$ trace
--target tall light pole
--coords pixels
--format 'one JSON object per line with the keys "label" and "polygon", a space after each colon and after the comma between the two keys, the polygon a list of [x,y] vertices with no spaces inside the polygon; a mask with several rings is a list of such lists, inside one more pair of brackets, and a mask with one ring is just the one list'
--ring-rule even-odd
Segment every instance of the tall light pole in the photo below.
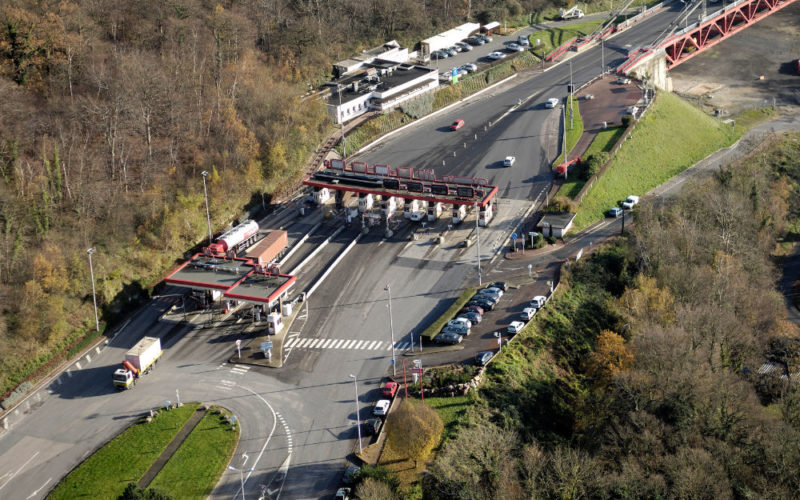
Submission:
{"label": "tall light pole", "polygon": [[340,126],[342,141],[342,155],[344,160],[346,160],[346,141],[343,122],[342,104],[341,97],[343,86],[339,83],[337,87],[337,92],[339,100],[338,116],[339,118]]}
{"label": "tall light pole", "polygon": [[210,215],[208,197],[207,193],[206,178],[210,172],[203,170],[201,174],[203,178],[204,191],[206,211],[207,215],[208,232],[209,246],[212,242],[212,233],[210,221]]}
{"label": "tall light pole", "polygon": [[359,453],[362,453],[362,438],[361,431],[360,414],[360,410],[358,402],[358,396],[357,377],[353,373],[348,376],[354,380],[355,388],[355,400],[357,419],[358,440],[359,444]]}
{"label": "tall light pole", "polygon": [[601,74],[605,74],[604,55],[604,42],[603,38],[600,39],[601,51]]}
{"label": "tall light pole", "polygon": [[[228,466],[228,469],[234,471],[238,471],[240,474],[240,485],[242,493],[242,500],[245,500],[245,494],[243,478],[243,471],[244,473],[243,467],[241,468],[237,468],[232,466]],[[252,468],[246,471],[250,472],[254,469]]]}
{"label": "tall light pole", "polygon": [[[570,74],[569,96],[570,118],[570,130],[574,129],[573,128],[573,112],[572,108],[573,104],[573,96],[574,92],[573,81],[572,60],[570,58],[569,62]],[[566,162],[566,156],[565,159]]]}
{"label": "tall light pole", "polygon": [[94,309],[94,313],[96,324],[96,331],[100,332],[99,331],[99,321],[97,309],[96,295],[95,282],[93,273],[93,269],[92,256],[95,251],[94,248],[89,248],[87,251],[90,268],[90,272],[92,284],[93,299]]}
{"label": "tall light pole", "polygon": [[479,228],[479,207],[477,202],[475,203],[476,217],[476,241],[477,263],[477,269],[479,284],[479,286],[482,286],[482,278],[480,257],[481,257],[480,251]]}
{"label": "tall light pole", "polygon": [[384,289],[388,294],[388,304],[389,314],[390,330],[392,354],[392,362],[393,376],[396,376],[396,371],[395,348],[394,336],[393,327],[393,320],[390,285],[388,283]]}

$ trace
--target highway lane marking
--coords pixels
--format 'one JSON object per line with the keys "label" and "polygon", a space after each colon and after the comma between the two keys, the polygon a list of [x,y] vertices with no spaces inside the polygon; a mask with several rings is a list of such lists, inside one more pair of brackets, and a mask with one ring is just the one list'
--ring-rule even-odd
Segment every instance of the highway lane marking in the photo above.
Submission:
{"label": "highway lane marking", "polygon": [[80,370],[82,369],[81,365],[78,361],[77,363],[76,361],[75,366],[77,366],[77,369]]}
{"label": "highway lane marking", "polygon": [[362,345],[366,343],[366,341],[362,340],[360,342],[359,340],[353,348],[354,349],[361,349]]}
{"label": "highway lane marking", "polygon": [[[377,340],[337,339],[290,339],[286,344],[287,349],[326,349],[359,350],[391,350],[392,346],[391,342]],[[394,349],[399,350],[408,350],[412,345],[410,341],[403,340],[397,341],[394,345]]]}
{"label": "highway lane marking", "polygon": [[354,340],[349,340],[341,347],[345,349],[351,348],[349,347],[356,341]]}
{"label": "highway lane marking", "polygon": [[[273,417],[273,424],[272,428],[255,460],[253,467],[250,468],[243,482],[246,483],[252,475],[255,468],[266,449],[273,435],[278,422],[277,413],[267,400],[263,398],[260,394],[245,386],[238,386],[260,399],[269,409],[272,413]],[[288,453],[286,458],[279,471],[284,470],[283,477],[284,482],[288,472],[291,453]],[[239,495],[240,491],[243,494],[241,486],[234,496],[234,498]],[[284,426],[288,433],[288,426]],[[283,482],[280,486],[282,491]],[[279,494],[278,496],[275,500],[279,499]]]}
{"label": "highway lane marking", "polygon": [[52,477],[51,477],[44,483],[43,483],[41,487],[36,490],[30,495],[27,498],[26,496],[26,500],[30,499],[37,495],[52,479]]}
{"label": "highway lane marking", "polygon": [[21,465],[19,469],[12,473],[6,482],[1,485],[0,486],[0,490],[1,490],[20,472],[40,453],[37,450],[27,461]]}

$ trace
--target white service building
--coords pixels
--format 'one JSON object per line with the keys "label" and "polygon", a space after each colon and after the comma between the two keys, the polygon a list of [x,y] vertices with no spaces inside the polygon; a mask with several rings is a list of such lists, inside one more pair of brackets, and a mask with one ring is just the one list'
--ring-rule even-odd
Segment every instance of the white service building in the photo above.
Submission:
{"label": "white service building", "polygon": [[478,31],[481,27],[479,23],[466,23],[457,27],[424,40],[420,44],[419,56],[421,60],[428,61],[431,57],[431,53],[444,48],[453,46],[457,42],[462,41]]}

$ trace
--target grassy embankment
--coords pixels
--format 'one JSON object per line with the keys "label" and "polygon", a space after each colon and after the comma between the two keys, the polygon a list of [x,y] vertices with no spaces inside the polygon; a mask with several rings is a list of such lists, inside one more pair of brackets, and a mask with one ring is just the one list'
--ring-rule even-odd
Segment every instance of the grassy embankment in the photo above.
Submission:
{"label": "grassy embankment", "polygon": [[529,38],[532,46],[536,47],[536,40],[539,39],[542,47],[537,50],[537,54],[542,54],[546,55],[570,40],[577,37],[587,35],[593,32],[595,28],[601,24],[602,20],[593,20],[569,25],[556,28],[552,28],[534,32]]}
{"label": "grassy embankment", "polygon": [[448,321],[454,318],[460,309],[470,300],[477,290],[474,288],[467,288],[464,291],[443,314],[423,331],[422,336],[430,340],[442,330]]}
{"label": "grassy embankment", "polygon": [[[98,498],[117,498],[129,483],[138,481],[172,440],[184,424],[199,407],[199,403],[191,403],[169,411],[160,411],[151,423],[137,422],[102,447],[76,468],[48,495],[48,499]],[[229,426],[223,424],[224,418],[209,411],[156,478],[152,485],[175,498],[195,498],[206,496],[216,483],[238,440],[238,429],[232,433]]]}
{"label": "grassy embankment", "polygon": [[[571,99],[567,98],[568,103],[566,113],[566,120],[567,128],[566,133],[567,151],[571,151],[575,146],[583,133],[584,127],[581,116],[577,99]],[[564,162],[564,151],[554,160],[553,165],[558,165]],[[573,111],[572,125],[570,128],[570,112],[569,114],[570,104]]]}
{"label": "grassy embankment", "polygon": [[[605,152],[610,152],[613,147],[622,135],[625,129],[619,126],[609,128],[598,133],[583,156],[584,161],[595,153]],[[574,199],[583,187],[586,181],[573,174],[562,185],[557,192],[555,196],[565,196]]]}
{"label": "grassy embankment", "polygon": [[649,111],[640,119],[626,144],[620,149],[603,175],[595,183],[583,200],[574,223],[574,232],[579,231],[604,217],[604,212],[631,194],[643,194],[671,178],[718,149],[727,147],[739,137],[729,126],[711,117],[672,94],[661,92]]}
{"label": "grassy embankment", "polygon": [[152,482],[151,487],[168,493],[174,500],[202,498],[208,497],[224,471],[234,452],[238,439],[239,427],[232,431],[225,412],[218,414],[209,411],[203,418]]}

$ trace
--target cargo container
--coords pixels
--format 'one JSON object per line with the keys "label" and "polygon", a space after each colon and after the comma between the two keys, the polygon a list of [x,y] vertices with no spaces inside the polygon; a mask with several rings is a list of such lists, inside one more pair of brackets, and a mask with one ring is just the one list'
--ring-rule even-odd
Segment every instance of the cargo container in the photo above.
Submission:
{"label": "cargo container", "polygon": [[272,262],[275,258],[279,256],[288,245],[288,232],[281,230],[275,230],[269,232],[266,237],[259,241],[247,252],[246,256],[254,260],[260,265],[266,265]]}

